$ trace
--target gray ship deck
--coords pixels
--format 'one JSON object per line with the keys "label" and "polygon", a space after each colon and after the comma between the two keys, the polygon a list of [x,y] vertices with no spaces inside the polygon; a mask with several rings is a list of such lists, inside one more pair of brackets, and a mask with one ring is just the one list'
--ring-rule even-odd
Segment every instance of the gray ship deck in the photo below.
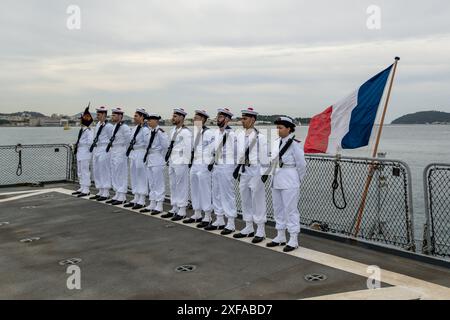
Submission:
{"label": "gray ship deck", "polygon": [[[127,209],[71,196],[74,184],[56,184],[43,187],[0,188],[0,299],[380,299],[450,299],[450,269],[346,243],[342,243],[303,233],[300,237],[301,247],[292,253],[283,253],[281,248],[267,249],[264,243],[255,245],[250,243],[250,239],[239,240],[213,232],[204,231],[184,224],[146,215]],[[69,290],[66,286],[67,277],[66,266],[60,266],[59,261],[75,257],[81,259],[81,290]],[[381,267],[382,289],[367,290],[367,268],[370,264]],[[311,282],[304,280],[306,274],[323,274],[327,280]],[[193,264],[197,268],[191,272],[175,272],[176,266]],[[38,241],[23,244],[20,239],[39,237]],[[274,229],[268,226],[268,237],[274,236]]]}

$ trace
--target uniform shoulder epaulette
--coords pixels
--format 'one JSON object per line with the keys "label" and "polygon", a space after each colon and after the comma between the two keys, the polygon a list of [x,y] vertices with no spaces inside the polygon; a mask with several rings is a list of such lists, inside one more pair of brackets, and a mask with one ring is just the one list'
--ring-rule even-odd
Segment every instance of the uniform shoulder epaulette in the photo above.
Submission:
{"label": "uniform shoulder epaulette", "polygon": [[159,131],[164,132],[165,132],[162,128],[158,128]]}
{"label": "uniform shoulder epaulette", "polygon": [[300,143],[301,143],[301,141],[297,139],[293,139],[295,142]]}

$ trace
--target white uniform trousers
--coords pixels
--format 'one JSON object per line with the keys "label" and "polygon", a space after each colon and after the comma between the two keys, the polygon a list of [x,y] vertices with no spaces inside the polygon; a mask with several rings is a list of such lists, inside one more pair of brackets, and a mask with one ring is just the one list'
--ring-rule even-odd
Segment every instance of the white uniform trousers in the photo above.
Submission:
{"label": "white uniform trousers", "polygon": [[85,194],[89,194],[90,192],[89,187],[90,189],[91,183],[90,161],[91,160],[88,159],[84,160],[77,160],[77,173],[79,181],[80,187],[78,191]]}
{"label": "white uniform trousers", "polygon": [[190,171],[190,178],[191,194],[192,206],[194,211],[198,211],[203,210],[204,212],[208,212],[212,211],[212,173],[208,170],[207,165],[201,164],[193,164]]}
{"label": "white uniform trousers", "polygon": [[124,152],[112,152],[110,156],[111,158],[111,174],[112,188],[116,193],[113,199],[120,201],[126,201],[126,194],[128,190],[128,159],[125,154],[126,150],[120,150]]}
{"label": "white uniform trousers", "polygon": [[300,231],[300,215],[298,210],[299,194],[299,188],[294,188],[290,189],[272,189],[272,195],[274,215],[275,220],[276,224],[276,229],[280,231],[283,230],[283,231],[287,229],[290,234],[298,234]]}
{"label": "white uniform trousers", "polygon": [[106,197],[109,197],[109,190],[111,187],[111,178],[110,159],[110,155],[104,151],[94,151],[93,160],[93,174],[94,178],[95,186],[99,191],[99,195]]}
{"label": "white uniform trousers", "polygon": [[165,195],[165,187],[164,166],[162,165],[160,166],[155,166],[147,167],[146,171],[147,173],[147,177],[149,192],[149,200],[152,201],[160,202],[164,201]]}
{"label": "white uniform trousers", "polygon": [[145,150],[133,150],[130,155],[130,172],[131,184],[132,192],[134,196],[133,203],[140,205],[145,205],[145,198],[148,193],[147,170],[146,166],[143,161]]}
{"label": "white uniform trousers", "polygon": [[267,219],[266,209],[265,192],[264,184],[261,179],[261,176],[241,175],[240,178],[240,182],[239,186],[241,198],[243,217],[244,221],[249,222],[247,223],[253,222],[258,225],[266,223]]}
{"label": "white uniform trousers", "polygon": [[181,208],[187,207],[188,203],[189,193],[189,170],[188,165],[184,164],[177,165],[169,165],[169,176],[171,199],[171,205],[176,207]]}
{"label": "white uniform trousers", "polygon": [[235,180],[233,177],[233,172],[235,168],[235,165],[220,164],[214,166],[213,175],[213,200],[214,212],[219,216],[224,214],[228,218],[237,218],[237,212],[235,194]]}

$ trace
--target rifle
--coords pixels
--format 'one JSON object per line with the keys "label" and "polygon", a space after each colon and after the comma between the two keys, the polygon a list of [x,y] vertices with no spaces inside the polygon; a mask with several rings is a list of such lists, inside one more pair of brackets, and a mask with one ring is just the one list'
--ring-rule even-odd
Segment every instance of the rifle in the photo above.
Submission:
{"label": "rifle", "polygon": [[105,124],[101,125],[98,131],[97,132],[96,136],[93,142],[93,143],[90,148],[89,151],[92,153],[94,149],[97,145],[99,137],[103,129],[106,125],[106,121]]}
{"label": "rifle", "polygon": [[280,151],[277,158],[261,177],[262,182],[265,183],[267,180],[269,176],[279,163],[280,168],[282,168],[284,164],[281,160],[282,160],[282,157],[288,149],[293,142],[295,138],[295,136],[293,136],[293,137],[289,139]]}
{"label": "rifle", "polygon": [[122,124],[120,121],[118,124],[117,122],[115,129],[111,138],[110,137],[110,142],[108,144],[106,148],[106,152],[108,153],[113,144],[113,143],[115,139],[115,137],[119,129]]}
{"label": "rifle", "polygon": [[141,125],[138,125],[136,129],[133,137],[126,152],[126,156],[129,157],[130,154],[134,147],[134,145],[136,142],[136,138],[139,132],[142,127]]}
{"label": "rifle", "polygon": [[[245,171],[245,166],[250,166],[249,160],[249,156],[250,152],[256,144],[258,137],[258,130],[254,128],[256,135],[252,142],[250,144],[247,148],[243,157],[244,157],[244,160],[241,156],[241,158],[238,165],[235,169],[233,173],[234,180],[235,178],[236,180],[239,176],[239,172],[242,166],[243,167],[244,167],[243,171]],[[244,162],[244,164],[241,163]]]}

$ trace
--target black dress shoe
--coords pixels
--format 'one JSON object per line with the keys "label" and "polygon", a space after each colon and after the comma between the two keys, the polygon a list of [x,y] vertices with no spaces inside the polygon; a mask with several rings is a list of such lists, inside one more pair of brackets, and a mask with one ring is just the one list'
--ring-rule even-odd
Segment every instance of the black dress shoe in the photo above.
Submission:
{"label": "black dress shoe", "polygon": [[71,194],[73,195],[78,195],[82,193],[80,191],[76,191]]}
{"label": "black dress shoe", "polygon": [[284,242],[280,243],[272,241],[272,242],[266,244],[267,247],[272,247],[283,246],[287,244]]}
{"label": "black dress shoe", "polygon": [[96,195],[89,198],[91,200],[95,200],[101,197],[98,195]]}
{"label": "black dress shoe", "polygon": [[172,220],[170,221],[179,221],[184,219],[186,217],[184,216],[176,215],[170,219]]}
{"label": "black dress shoe", "polygon": [[252,237],[254,236],[254,232],[253,232],[249,234],[244,234],[240,233],[234,234],[233,237],[239,239],[239,238]]}
{"label": "black dress shoe", "polygon": [[147,208],[141,210],[138,212],[143,213],[148,213],[152,211],[153,210],[145,209]]}
{"label": "black dress shoe", "polygon": [[182,222],[185,224],[187,224],[198,223],[202,221],[202,218],[197,219],[189,218],[187,219],[186,219]]}
{"label": "black dress shoe", "polygon": [[233,233],[234,231],[235,233],[235,230],[231,230],[226,228],[221,232],[221,235],[228,235]]}
{"label": "black dress shoe", "polygon": [[111,205],[116,206],[116,205],[120,205],[125,203],[125,201],[120,201],[116,200],[112,202]]}
{"label": "black dress shoe", "polygon": [[205,221],[200,222],[199,225],[198,223],[196,227],[199,228],[203,228],[207,227],[210,223]]}
{"label": "black dress shoe", "polygon": [[106,201],[107,204],[111,204],[115,201],[117,200],[109,199],[111,200]]}
{"label": "black dress shoe", "polygon": [[144,208],[144,206],[139,204],[135,204],[132,208],[134,210],[138,210]]}
{"label": "black dress shoe", "polygon": [[204,230],[209,231],[219,230],[223,230],[225,226],[226,225],[216,226],[215,226],[211,224],[204,228]]}
{"label": "black dress shoe", "polygon": [[156,210],[152,210],[151,215],[157,215],[163,212]]}
{"label": "black dress shoe", "polygon": [[89,194],[88,194],[81,193],[77,195],[78,198],[85,197],[85,196],[89,196]]}
{"label": "black dress shoe", "polygon": [[254,243],[254,244],[262,242],[265,238],[266,237],[262,237],[256,236],[252,239],[252,243]]}
{"label": "black dress shoe", "polygon": [[170,218],[174,217],[174,214],[169,212],[170,213],[167,213],[161,216],[163,218]]}
{"label": "black dress shoe", "polygon": [[107,200],[109,198],[105,197],[100,197],[96,199],[96,200],[100,202],[103,201]]}
{"label": "black dress shoe", "polygon": [[131,202],[128,203],[123,206],[126,208],[131,208],[135,206],[135,203]]}
{"label": "black dress shoe", "polygon": [[292,246],[287,245],[283,248],[283,252],[290,252],[296,249],[296,247],[292,247]]}

